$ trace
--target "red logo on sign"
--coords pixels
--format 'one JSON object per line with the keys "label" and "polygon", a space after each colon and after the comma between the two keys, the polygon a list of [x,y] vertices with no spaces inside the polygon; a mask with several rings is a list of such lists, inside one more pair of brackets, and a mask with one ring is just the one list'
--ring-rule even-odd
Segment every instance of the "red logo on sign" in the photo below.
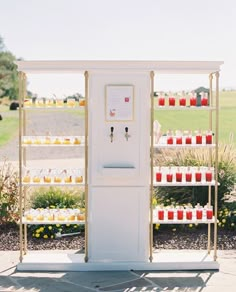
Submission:
{"label": "red logo on sign", "polygon": [[125,102],[129,102],[129,97],[125,97]]}

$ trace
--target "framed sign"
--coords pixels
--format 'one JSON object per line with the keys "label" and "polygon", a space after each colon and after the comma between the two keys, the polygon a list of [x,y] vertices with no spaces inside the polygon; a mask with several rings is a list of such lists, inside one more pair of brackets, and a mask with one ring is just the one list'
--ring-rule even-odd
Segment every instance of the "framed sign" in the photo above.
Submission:
{"label": "framed sign", "polygon": [[107,85],[106,88],[106,94],[105,99],[106,97],[105,106],[105,111],[106,121],[132,121],[134,118],[134,86],[130,85]]}

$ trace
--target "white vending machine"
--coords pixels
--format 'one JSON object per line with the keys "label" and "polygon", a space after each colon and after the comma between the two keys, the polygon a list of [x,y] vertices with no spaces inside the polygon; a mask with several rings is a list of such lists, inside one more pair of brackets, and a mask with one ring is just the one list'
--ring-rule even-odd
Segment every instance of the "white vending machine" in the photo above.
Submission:
{"label": "white vending machine", "polygon": [[147,262],[149,258],[149,216],[150,150],[150,73],[130,73],[112,70],[107,72],[89,72],[89,102],[88,106],[89,116],[88,131],[89,135],[88,190],[89,197],[88,206],[88,262]]}

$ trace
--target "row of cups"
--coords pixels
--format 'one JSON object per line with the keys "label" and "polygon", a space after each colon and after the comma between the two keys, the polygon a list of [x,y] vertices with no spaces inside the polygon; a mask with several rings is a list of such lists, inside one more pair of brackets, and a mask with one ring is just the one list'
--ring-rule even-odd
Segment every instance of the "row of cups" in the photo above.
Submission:
{"label": "row of cups", "polygon": [[81,169],[63,169],[65,170],[57,169],[28,169],[27,171],[26,169],[22,179],[23,183],[83,183],[84,178],[83,177],[83,170]]}
{"label": "row of cups", "polygon": [[167,207],[157,207],[154,211],[154,215],[158,221],[167,220],[196,220],[212,220],[213,218],[213,208],[212,206],[208,204],[204,207],[200,206],[200,204],[197,204],[194,208],[190,207],[186,207],[186,208],[183,207],[175,208],[171,206]]}
{"label": "row of cups", "polygon": [[208,98],[207,94],[204,94],[201,96],[200,103],[198,104],[196,95],[192,96],[188,99],[185,97],[179,97],[171,96],[167,97],[163,96],[158,97],[158,106],[162,107],[163,106],[189,106],[195,106],[199,105],[204,106],[208,106],[209,104]]}
{"label": "row of cups", "polygon": [[24,212],[24,216],[27,221],[77,221],[77,220],[81,221],[85,219],[84,213],[79,209],[69,209],[71,208],[63,209],[49,209],[51,208],[43,209],[39,208],[37,209],[30,209]]}
{"label": "row of cups", "polygon": [[70,107],[81,106],[85,106],[85,99],[80,99],[78,102],[74,99],[76,98],[68,98],[65,103],[64,100],[65,99],[53,98],[38,98],[34,101],[30,98],[28,98],[24,100],[24,106],[27,107],[35,106],[38,107],[65,107],[63,106]]}
{"label": "row of cups", "polygon": [[206,167],[202,166],[200,167],[155,167],[154,169],[154,173],[155,181],[158,182],[163,183],[168,182],[166,183],[177,182],[212,182],[214,178],[214,168],[212,167]]}

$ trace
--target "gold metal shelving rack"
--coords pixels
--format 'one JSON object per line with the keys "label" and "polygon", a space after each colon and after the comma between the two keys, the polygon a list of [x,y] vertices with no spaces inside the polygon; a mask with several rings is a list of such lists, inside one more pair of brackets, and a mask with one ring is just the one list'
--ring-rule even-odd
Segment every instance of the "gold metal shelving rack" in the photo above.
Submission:
{"label": "gold metal shelving rack", "polygon": [[[214,131],[215,145],[206,145],[205,148],[208,148],[209,154],[209,162],[208,166],[214,166],[214,175],[215,175],[213,184],[214,188],[214,216],[210,223],[204,222],[200,222],[203,223],[208,224],[208,234],[207,251],[209,255],[212,249],[211,244],[211,224],[215,225],[214,226],[213,245],[213,257],[215,262],[217,258],[217,224],[218,202],[218,155],[219,133],[219,72],[217,71],[209,74],[209,105],[203,109],[209,111],[209,130]],[[153,256],[153,230],[152,226],[154,222],[153,215],[152,199],[154,195],[154,179],[153,175],[154,163],[154,148],[158,148],[158,145],[154,145],[154,133],[153,129],[154,115],[155,106],[154,105],[154,73],[153,70],[150,74],[151,86],[151,111],[150,115],[151,119],[150,130],[151,131],[150,162],[151,167],[150,172],[150,180],[151,178],[150,187],[150,208],[149,249],[149,256],[150,262],[152,262]],[[208,189],[208,202],[211,203],[212,197],[212,184],[209,184]],[[184,110],[183,107],[167,107],[166,110]],[[202,108],[194,107],[192,108],[188,108],[188,110],[200,110]],[[215,123],[213,127],[213,111],[215,111]],[[213,89],[213,79],[215,79],[215,92]],[[178,147],[178,144],[177,147],[173,146],[173,148],[190,147],[188,146],[184,146]],[[161,145],[161,149],[165,148],[165,146]],[[212,160],[214,150],[214,162]],[[199,145],[189,146],[192,147],[196,147]],[[177,223],[176,221],[171,224]],[[161,110],[165,110],[163,107]],[[201,145],[202,149],[204,147]]]}
{"label": "gold metal shelving rack", "polygon": [[[23,138],[26,132],[26,113],[24,107],[24,101],[26,97],[26,90],[27,78],[24,72],[20,71],[18,74],[19,80],[19,209],[20,217],[19,221],[20,241],[20,261],[22,264],[23,257],[27,252],[27,226],[28,222],[23,219],[24,212],[26,208],[27,188],[33,185],[38,186],[40,184],[27,184],[29,185],[23,183],[23,169],[26,165],[26,145],[23,146]],[[71,186],[71,185],[78,186],[84,186],[85,190],[85,218],[84,222],[85,226],[85,262],[87,262],[88,254],[88,215],[87,211],[88,203],[88,73],[87,71],[84,73],[85,83],[85,140],[84,138],[85,157],[84,184],[56,184],[54,185]],[[70,223],[80,224],[84,223],[77,221],[70,221]],[[68,222],[60,221],[60,224],[67,224]],[[53,221],[49,224],[56,224],[59,222]],[[48,224],[48,222],[43,222],[43,220],[40,224]],[[54,184],[44,184],[50,186]],[[43,146],[41,145],[33,145],[36,146]],[[66,146],[65,144],[60,146]],[[32,220],[31,224],[34,224]],[[39,224],[39,222],[35,223],[35,224]]]}

